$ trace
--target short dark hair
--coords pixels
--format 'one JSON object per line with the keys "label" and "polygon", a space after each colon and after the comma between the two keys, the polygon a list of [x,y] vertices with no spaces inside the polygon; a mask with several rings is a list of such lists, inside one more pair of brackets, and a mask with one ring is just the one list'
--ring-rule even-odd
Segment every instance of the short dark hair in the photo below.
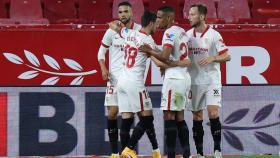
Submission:
{"label": "short dark hair", "polygon": [[132,5],[127,1],[125,1],[120,3],[119,2],[118,7],[123,6],[127,6],[132,7]]}
{"label": "short dark hair", "polygon": [[175,11],[174,8],[173,8],[169,6],[163,6],[159,8],[158,11],[161,11],[165,13],[174,13],[175,15]]}
{"label": "short dark hair", "polygon": [[145,11],[141,18],[141,23],[142,27],[145,27],[149,25],[151,21],[152,22],[156,22],[157,16],[155,13],[147,11]]}
{"label": "short dark hair", "polygon": [[190,8],[195,7],[199,8],[198,9],[198,12],[201,14],[206,16],[207,14],[207,6],[204,4],[192,4]]}

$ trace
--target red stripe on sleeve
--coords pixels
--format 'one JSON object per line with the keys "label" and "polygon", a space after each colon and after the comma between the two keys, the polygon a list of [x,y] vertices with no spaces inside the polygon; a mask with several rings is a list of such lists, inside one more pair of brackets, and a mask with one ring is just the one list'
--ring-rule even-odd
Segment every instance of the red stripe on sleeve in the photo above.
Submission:
{"label": "red stripe on sleeve", "polygon": [[102,42],[101,41],[101,45],[106,48],[107,48],[111,47],[107,45]]}
{"label": "red stripe on sleeve", "polygon": [[167,43],[162,46],[165,46],[173,48],[174,46],[170,44]]}
{"label": "red stripe on sleeve", "polygon": [[186,52],[180,56],[180,60],[184,60],[188,55],[188,52]]}
{"label": "red stripe on sleeve", "polygon": [[229,50],[227,48],[217,53],[219,54],[220,55],[221,55],[227,52]]}

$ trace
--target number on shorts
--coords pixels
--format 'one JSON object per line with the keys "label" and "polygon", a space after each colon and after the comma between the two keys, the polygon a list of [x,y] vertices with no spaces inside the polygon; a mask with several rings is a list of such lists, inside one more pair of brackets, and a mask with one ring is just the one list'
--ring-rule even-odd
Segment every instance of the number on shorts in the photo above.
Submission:
{"label": "number on shorts", "polygon": [[125,54],[126,66],[129,68],[133,67],[135,63],[135,59],[138,53],[138,52],[137,48],[131,47],[128,45],[126,45],[125,48]]}
{"label": "number on shorts", "polygon": [[109,94],[113,94],[114,90],[113,87],[115,86],[107,86],[106,93]]}

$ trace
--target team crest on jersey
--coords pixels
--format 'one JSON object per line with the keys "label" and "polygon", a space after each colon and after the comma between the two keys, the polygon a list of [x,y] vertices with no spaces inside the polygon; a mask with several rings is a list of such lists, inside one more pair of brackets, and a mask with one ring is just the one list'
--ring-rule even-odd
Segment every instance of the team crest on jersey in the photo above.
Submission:
{"label": "team crest on jersey", "polygon": [[169,38],[173,38],[174,36],[174,34],[165,33],[167,34],[165,35]]}

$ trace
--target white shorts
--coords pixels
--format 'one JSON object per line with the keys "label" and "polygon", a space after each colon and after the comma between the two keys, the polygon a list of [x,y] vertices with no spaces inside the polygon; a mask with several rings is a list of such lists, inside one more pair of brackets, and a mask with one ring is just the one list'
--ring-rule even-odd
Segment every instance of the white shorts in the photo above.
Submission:
{"label": "white shorts", "polygon": [[221,99],[222,97],[221,92],[222,86],[218,84],[219,85],[191,85],[191,96],[190,94],[191,101],[191,105],[189,109],[192,111],[199,111],[207,108],[206,107],[206,106],[211,105],[215,105],[221,107]]}
{"label": "white shorts", "polygon": [[190,79],[177,79],[165,78],[163,82],[162,92],[161,105],[161,110],[174,111],[181,111],[185,109],[186,105],[188,106],[189,102],[188,96],[190,89],[191,82]]}
{"label": "white shorts", "polygon": [[104,105],[107,106],[118,106],[117,90],[116,86],[115,86],[112,84],[111,83],[109,80],[107,83],[106,93],[105,94],[105,98]]}
{"label": "white shorts", "polygon": [[117,87],[117,76],[119,76],[119,74],[117,73],[110,73],[110,79],[111,80],[107,81],[107,86],[106,90],[105,97],[104,105],[107,106],[118,106],[117,90],[116,85]]}
{"label": "white shorts", "polygon": [[130,112],[135,113],[148,110],[152,110],[152,103],[148,93],[144,85],[138,85],[133,82],[125,80],[119,80],[118,82],[117,89],[118,93],[117,93],[119,109],[119,112]]}

